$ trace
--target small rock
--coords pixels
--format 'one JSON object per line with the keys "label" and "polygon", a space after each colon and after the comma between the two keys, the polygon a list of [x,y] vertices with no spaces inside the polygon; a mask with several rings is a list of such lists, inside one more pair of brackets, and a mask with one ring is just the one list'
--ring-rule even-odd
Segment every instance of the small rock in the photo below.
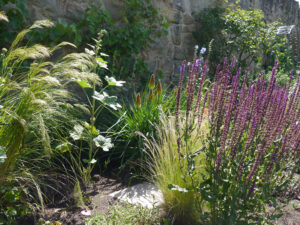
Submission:
{"label": "small rock", "polygon": [[110,196],[117,199],[121,201],[125,201],[131,204],[138,204],[142,205],[142,206],[150,209],[164,203],[162,192],[153,184],[147,182],[143,182],[145,183],[138,184],[128,188],[126,188],[122,190],[111,193]]}

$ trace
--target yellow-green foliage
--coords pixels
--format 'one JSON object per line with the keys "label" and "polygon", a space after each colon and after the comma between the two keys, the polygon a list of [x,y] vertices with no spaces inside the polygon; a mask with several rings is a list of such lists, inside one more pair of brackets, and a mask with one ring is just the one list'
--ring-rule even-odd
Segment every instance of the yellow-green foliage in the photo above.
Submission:
{"label": "yellow-green foliage", "polygon": [[[182,156],[179,161],[179,158],[177,144],[177,131],[174,117],[163,116],[161,119],[161,124],[158,128],[158,140],[147,141],[147,146],[151,151],[151,157],[150,172],[152,176],[151,179],[160,189],[162,191],[165,202],[165,208],[171,215],[176,217],[176,221],[185,222],[182,224],[193,224],[196,219],[195,196],[191,191],[184,193],[169,188],[170,185],[176,185],[181,188],[189,190],[192,186],[192,181],[187,172],[187,161]],[[202,145],[203,138],[205,137],[206,123],[204,123],[200,130],[194,129],[188,142],[188,146],[184,146],[183,141],[181,143],[181,153],[184,155],[191,154],[200,149]],[[201,172],[203,157],[200,155],[195,162],[196,170]],[[182,135],[185,121],[181,121],[180,127],[178,130],[182,131]],[[200,177],[195,178],[200,180]]]}
{"label": "yellow-green foliage", "polygon": [[[55,63],[45,61],[56,50],[66,45],[77,47],[65,41],[53,48],[49,48],[38,44],[31,46],[21,46],[26,34],[34,30],[53,26],[52,22],[48,20],[36,21],[31,27],[20,32],[15,39],[8,50],[3,50],[0,56],[0,97],[1,101],[0,120],[0,146],[5,150],[7,158],[4,163],[0,164],[0,183],[4,181],[10,172],[14,169],[16,161],[20,152],[24,149],[24,145],[29,147],[28,143],[24,143],[30,127],[37,125],[33,130],[35,135],[41,142],[44,155],[49,158],[51,154],[50,138],[48,132],[49,128],[44,121],[51,121],[53,128],[62,127],[64,123],[61,120],[69,121],[70,117],[64,108],[72,98],[66,86],[71,82],[80,80],[100,84],[100,79],[95,73],[91,72],[96,65],[95,58],[86,53],[76,53],[70,54]],[[26,67],[24,63],[30,64]],[[55,120],[60,117],[60,121]]]}

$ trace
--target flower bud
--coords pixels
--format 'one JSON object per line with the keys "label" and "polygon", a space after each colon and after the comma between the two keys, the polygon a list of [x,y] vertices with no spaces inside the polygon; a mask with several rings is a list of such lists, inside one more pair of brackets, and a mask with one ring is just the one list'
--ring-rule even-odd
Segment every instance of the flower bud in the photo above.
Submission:
{"label": "flower bud", "polygon": [[148,102],[151,102],[154,98],[153,91],[151,90],[149,91]]}
{"label": "flower bud", "polygon": [[140,107],[141,105],[141,96],[139,92],[136,97],[136,102],[135,102],[137,107]]}
{"label": "flower bud", "polygon": [[162,91],[162,85],[160,80],[159,80],[156,90],[156,94],[160,94]]}
{"label": "flower bud", "polygon": [[149,86],[149,87],[151,90],[155,88],[155,76],[156,75],[152,74],[150,79]]}

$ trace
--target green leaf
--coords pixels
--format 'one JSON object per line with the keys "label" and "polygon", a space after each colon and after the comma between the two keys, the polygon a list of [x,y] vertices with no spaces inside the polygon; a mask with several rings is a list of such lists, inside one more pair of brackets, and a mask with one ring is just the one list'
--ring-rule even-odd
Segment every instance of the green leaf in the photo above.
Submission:
{"label": "green leaf", "polygon": [[105,79],[108,83],[109,86],[117,86],[119,87],[124,86],[122,85],[127,82],[123,81],[117,81],[114,77],[110,77],[106,76]]}
{"label": "green leaf", "polygon": [[105,136],[99,135],[97,137],[93,139],[94,143],[95,143],[96,147],[99,147],[103,149],[103,151],[109,151],[113,146],[112,142],[111,144],[111,140],[112,139],[108,138],[103,137]]}
{"label": "green leaf", "polygon": [[110,96],[105,92],[102,93],[104,94],[98,93],[100,92],[95,91],[95,93],[92,97],[97,100],[102,102],[103,104],[108,106],[115,110],[118,110],[116,109],[121,108],[121,105],[117,103],[117,97],[115,96]]}
{"label": "green leaf", "polygon": [[4,163],[5,159],[7,158],[5,148],[4,148],[0,146],[0,163]]}
{"label": "green leaf", "polygon": [[78,84],[83,88],[91,88],[91,86],[87,81],[81,80],[75,80],[77,84]]}
{"label": "green leaf", "polygon": [[74,126],[74,131],[70,133],[71,138],[76,141],[76,140],[80,140],[81,139],[84,128],[83,126],[82,128],[82,126],[78,124]]}
{"label": "green leaf", "polygon": [[188,193],[189,192],[186,188],[182,188],[177,185],[171,184],[170,185],[169,183],[168,188],[173,191],[175,190],[180,192],[181,193]]}
{"label": "green leaf", "polygon": [[86,129],[90,132],[91,132],[91,134],[95,136],[99,134],[99,131],[95,128],[97,127],[93,126],[93,129],[89,123],[85,122],[84,125]]}
{"label": "green leaf", "polygon": [[101,68],[108,69],[107,64],[107,62],[101,58],[99,57],[97,57],[96,60],[97,63]]}
{"label": "green leaf", "polygon": [[70,143],[68,142],[64,142],[66,143],[63,143],[57,146],[56,149],[57,150],[63,153],[71,150],[71,146],[72,147]]}
{"label": "green leaf", "polygon": [[6,215],[12,217],[12,216],[16,216],[17,214],[17,213],[16,209],[12,207],[8,207],[8,210],[6,211]]}

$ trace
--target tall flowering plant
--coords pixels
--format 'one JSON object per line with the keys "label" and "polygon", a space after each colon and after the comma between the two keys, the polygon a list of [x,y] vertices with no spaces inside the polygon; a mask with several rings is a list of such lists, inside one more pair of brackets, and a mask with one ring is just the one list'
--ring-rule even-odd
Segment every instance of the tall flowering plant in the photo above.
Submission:
{"label": "tall flowering plant", "polygon": [[[222,66],[219,65],[214,83],[205,91],[204,82],[207,66],[200,63],[196,58],[187,68],[185,61],[181,67],[180,81],[177,96],[176,121],[180,120],[181,115],[185,117],[186,121],[197,121],[199,128],[202,122],[204,113],[208,112],[209,133],[204,141],[203,148],[196,151],[197,155],[185,155],[181,154],[181,148],[188,139],[191,126],[187,123],[184,136],[178,136],[177,143],[179,158],[188,161],[188,171],[182,171],[184,175],[193,179],[193,190],[184,191],[193,191],[199,211],[199,220],[208,224],[258,224],[278,218],[275,210],[267,212],[267,205],[277,208],[276,199],[283,194],[290,196],[299,191],[300,183],[294,179],[294,174],[300,163],[300,90],[299,73],[295,87],[291,88],[291,81],[282,87],[276,83],[276,69],[279,62],[275,63],[270,81],[266,81],[264,74],[260,74],[256,81],[247,82],[248,72],[245,71],[244,81],[240,83],[241,68],[233,75],[235,64],[234,60],[229,64],[226,59]],[[188,77],[186,90],[187,94],[187,106],[184,114],[180,112],[180,100],[183,88],[185,69],[188,73]],[[200,155],[205,158],[204,167],[206,171],[201,180],[197,179],[199,175],[197,170],[193,166],[194,158]]]}

